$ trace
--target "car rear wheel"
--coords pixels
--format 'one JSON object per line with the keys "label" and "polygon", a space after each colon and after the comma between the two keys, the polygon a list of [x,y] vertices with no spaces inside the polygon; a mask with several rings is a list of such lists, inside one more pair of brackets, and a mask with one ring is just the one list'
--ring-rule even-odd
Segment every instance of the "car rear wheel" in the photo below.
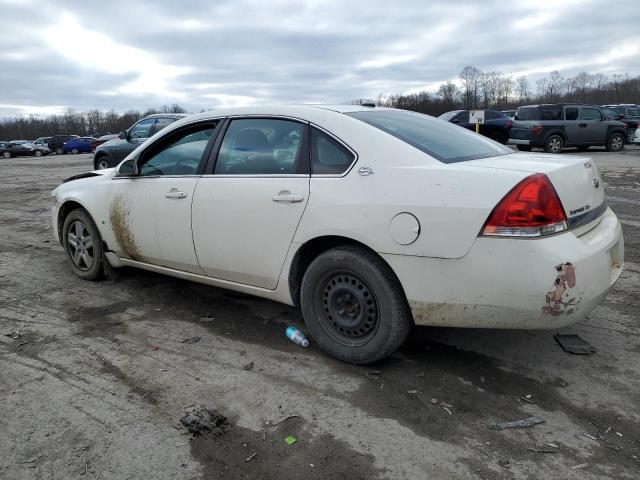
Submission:
{"label": "car rear wheel", "polygon": [[40,150],[35,150],[34,155],[37,157],[41,157],[43,154],[44,153]]}
{"label": "car rear wheel", "polygon": [[56,154],[60,155],[64,153],[64,151],[62,147],[57,147],[55,151],[56,153]]}
{"label": "car rear wheel", "polygon": [[79,150],[76,148],[72,148],[71,153],[75,155],[79,153]]}
{"label": "car rear wheel", "polygon": [[62,231],[63,246],[68,258],[72,269],[76,275],[86,280],[95,280],[100,278],[103,273],[103,253],[102,240],[95,224],[85,209],[76,209],[69,213],[65,219]]}
{"label": "car rear wheel", "polygon": [[531,151],[531,146],[529,145],[517,145],[517,149],[520,151]]}
{"label": "car rear wheel", "polygon": [[559,154],[561,153],[564,145],[564,141],[562,137],[556,134],[551,134],[545,142],[544,150],[548,153]]}
{"label": "car rear wheel", "polygon": [[6,159],[10,159],[12,156],[10,152],[6,151],[4,153],[3,151],[2,157]]}
{"label": "car rear wheel", "polygon": [[385,358],[402,345],[413,325],[412,315],[403,291],[392,270],[380,257],[365,249],[351,246],[343,246],[326,251],[311,262],[303,277],[300,296],[301,307],[304,319],[313,337],[324,350],[340,360],[357,364],[366,364]]}
{"label": "car rear wheel", "polygon": [[625,142],[624,136],[620,133],[613,133],[609,138],[606,145],[606,150],[612,152],[618,152],[623,150]]}

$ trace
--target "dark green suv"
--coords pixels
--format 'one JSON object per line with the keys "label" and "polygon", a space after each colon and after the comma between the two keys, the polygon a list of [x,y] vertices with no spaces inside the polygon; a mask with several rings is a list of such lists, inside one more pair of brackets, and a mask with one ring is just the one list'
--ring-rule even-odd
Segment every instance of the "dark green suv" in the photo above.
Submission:
{"label": "dark green suv", "polygon": [[143,118],[133,125],[127,130],[121,132],[118,139],[111,140],[102,144],[95,150],[94,157],[94,169],[103,169],[115,167],[130,153],[148,138],[174,122],[188,115],[185,114],[154,114]]}
{"label": "dark green suv", "polygon": [[574,104],[547,104],[518,107],[508,143],[516,145],[518,149],[528,151],[535,147],[542,148],[548,153],[561,153],[564,147],[576,147],[580,150],[585,150],[592,146],[605,146],[608,151],[619,151],[623,149],[627,139],[627,125],[622,122],[609,119],[599,107],[590,105]]}

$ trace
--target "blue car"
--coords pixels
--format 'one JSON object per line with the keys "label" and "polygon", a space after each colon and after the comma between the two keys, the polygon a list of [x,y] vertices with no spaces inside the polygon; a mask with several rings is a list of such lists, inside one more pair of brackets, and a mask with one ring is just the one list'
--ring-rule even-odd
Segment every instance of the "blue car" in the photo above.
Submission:
{"label": "blue car", "polygon": [[73,138],[69,140],[63,144],[63,152],[66,153],[78,154],[79,153],[92,153],[92,148],[91,144],[96,140],[94,137],[79,137],[77,138]]}

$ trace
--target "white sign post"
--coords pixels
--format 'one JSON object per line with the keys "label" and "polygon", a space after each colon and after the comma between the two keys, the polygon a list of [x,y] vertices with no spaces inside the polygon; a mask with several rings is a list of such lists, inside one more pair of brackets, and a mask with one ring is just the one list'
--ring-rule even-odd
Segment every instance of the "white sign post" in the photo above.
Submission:
{"label": "white sign post", "polygon": [[480,128],[480,124],[484,124],[485,116],[485,111],[483,110],[470,110],[470,123],[475,123],[476,128],[475,126],[476,133],[479,133]]}

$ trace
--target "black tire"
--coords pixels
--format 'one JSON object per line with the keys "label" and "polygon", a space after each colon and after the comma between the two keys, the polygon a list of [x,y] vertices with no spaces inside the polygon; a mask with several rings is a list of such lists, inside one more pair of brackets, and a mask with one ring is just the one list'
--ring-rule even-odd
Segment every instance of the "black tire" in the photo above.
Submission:
{"label": "black tire", "polygon": [[[76,275],[85,280],[96,280],[102,277],[104,270],[103,266],[104,260],[102,240],[98,230],[95,224],[86,210],[82,209],[75,209],[68,214],[64,221],[62,231],[62,241],[64,249],[72,269]],[[78,247],[71,243],[73,239],[81,247],[78,255]],[[91,246],[88,246],[87,238],[85,234],[89,236],[91,241]],[[69,236],[72,232],[73,237]],[[81,240],[80,244],[77,240]],[[91,259],[90,263],[87,259]],[[81,227],[77,226],[79,223]]]}
{"label": "black tire", "polygon": [[529,145],[517,145],[517,149],[520,151],[531,151],[532,147]]}
{"label": "black tire", "polygon": [[60,155],[64,153],[64,151],[62,147],[57,147],[55,151],[56,154]]}
{"label": "black tire", "polygon": [[2,158],[8,159],[12,158],[12,154],[8,151],[4,151],[6,152],[3,152],[2,156],[4,157]]}
{"label": "black tire", "polygon": [[576,147],[578,151],[587,151],[589,149],[589,145],[581,145]]}
{"label": "black tire", "polygon": [[329,354],[343,361],[356,364],[367,364],[383,359],[400,347],[405,340],[413,325],[413,320],[409,306],[403,291],[392,270],[380,257],[365,249],[347,245],[326,251],[313,260],[305,272],[302,282],[300,296],[301,308],[305,322],[316,342]]}
{"label": "black tire", "polygon": [[547,153],[560,154],[564,146],[564,140],[562,136],[558,134],[551,134],[545,141],[544,147],[544,151]]}
{"label": "black tire", "polygon": [[103,155],[95,159],[94,164],[94,169],[97,170],[102,169],[111,168],[111,166],[106,155]]}
{"label": "black tire", "polygon": [[608,139],[606,145],[606,150],[610,152],[618,152],[624,150],[625,140],[625,136],[621,133],[616,132],[611,135]]}
{"label": "black tire", "polygon": [[43,152],[42,151],[38,149],[39,150],[35,150],[34,155],[37,157],[39,157],[43,156]]}

